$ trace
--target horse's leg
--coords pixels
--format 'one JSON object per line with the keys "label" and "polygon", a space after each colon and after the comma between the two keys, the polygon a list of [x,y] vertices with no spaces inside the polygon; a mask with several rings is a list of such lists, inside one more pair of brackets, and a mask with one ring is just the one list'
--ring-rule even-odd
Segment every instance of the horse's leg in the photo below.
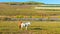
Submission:
{"label": "horse's leg", "polygon": [[27,31],[27,27],[26,25],[26,29]]}
{"label": "horse's leg", "polygon": [[21,31],[23,27],[21,24]]}
{"label": "horse's leg", "polygon": [[22,31],[22,26],[21,29]]}
{"label": "horse's leg", "polygon": [[19,30],[21,27],[21,25],[19,25]]}

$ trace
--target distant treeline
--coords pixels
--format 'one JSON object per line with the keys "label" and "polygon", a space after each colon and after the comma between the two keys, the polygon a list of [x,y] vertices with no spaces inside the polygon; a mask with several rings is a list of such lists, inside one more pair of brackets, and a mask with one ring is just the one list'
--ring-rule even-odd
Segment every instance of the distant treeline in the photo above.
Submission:
{"label": "distant treeline", "polygon": [[38,5],[43,4],[45,3],[37,2],[7,2],[4,4],[15,5]]}

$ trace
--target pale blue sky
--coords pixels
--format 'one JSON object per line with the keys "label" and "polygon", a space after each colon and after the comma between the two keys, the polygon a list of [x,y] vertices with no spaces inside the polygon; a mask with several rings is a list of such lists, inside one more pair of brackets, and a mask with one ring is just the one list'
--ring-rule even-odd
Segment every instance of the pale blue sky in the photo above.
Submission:
{"label": "pale blue sky", "polygon": [[[32,0],[30,1],[42,2],[48,4],[60,4],[60,0]],[[0,0],[0,2],[24,2],[29,1],[31,0]]]}

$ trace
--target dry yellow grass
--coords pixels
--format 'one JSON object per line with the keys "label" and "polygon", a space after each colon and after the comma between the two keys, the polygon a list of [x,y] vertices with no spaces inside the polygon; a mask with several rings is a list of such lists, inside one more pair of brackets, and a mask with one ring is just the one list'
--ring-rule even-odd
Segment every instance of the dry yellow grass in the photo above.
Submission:
{"label": "dry yellow grass", "polygon": [[4,32],[2,33],[6,32],[4,33],[11,32],[13,33],[14,32],[18,34],[18,32],[24,34],[22,33],[28,34],[26,33],[31,34],[31,33],[34,34],[60,34],[60,22],[52,21],[53,22],[49,21],[31,21],[31,26],[29,26],[27,32],[24,32],[27,30],[23,29],[23,30],[18,29],[18,21],[4,21],[0,22],[0,32]]}

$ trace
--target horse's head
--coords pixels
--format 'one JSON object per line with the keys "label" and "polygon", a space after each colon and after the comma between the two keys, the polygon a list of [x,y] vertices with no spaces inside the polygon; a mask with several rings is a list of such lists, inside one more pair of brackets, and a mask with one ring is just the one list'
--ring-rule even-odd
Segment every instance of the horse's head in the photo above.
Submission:
{"label": "horse's head", "polygon": [[32,22],[27,22],[28,25],[32,24],[30,23]]}

